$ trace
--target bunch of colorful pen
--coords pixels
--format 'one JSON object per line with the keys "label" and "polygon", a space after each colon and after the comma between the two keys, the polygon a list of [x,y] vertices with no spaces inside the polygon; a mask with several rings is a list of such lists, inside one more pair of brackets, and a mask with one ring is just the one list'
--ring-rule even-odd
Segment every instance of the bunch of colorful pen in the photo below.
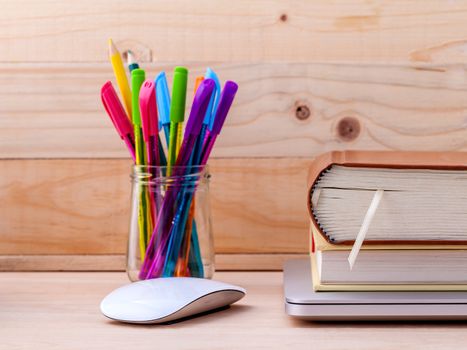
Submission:
{"label": "bunch of colorful pen", "polygon": [[[110,81],[105,83],[101,90],[102,102],[117,131],[129,150],[136,166],[145,167],[154,175],[172,179],[171,185],[167,185],[161,191],[142,186],[138,192],[138,215],[139,245],[141,260],[140,279],[158,277],[181,276],[204,277],[196,223],[194,219],[196,180],[193,186],[181,186],[179,180],[195,169],[201,169],[206,165],[216,139],[221,130],[238,88],[237,84],[231,81],[226,82],[222,91],[216,74],[208,68],[205,76],[196,78],[195,94],[184,133],[182,137],[185,110],[188,72],[183,66],[174,68],[172,95],[170,96],[165,72],[161,72],[154,81],[145,79],[145,73],[132,58],[130,53],[128,68],[131,76],[131,89],[129,84],[120,54],[114,44],[110,41],[110,58],[124,105],[120,100]],[[167,157],[158,131],[163,131],[168,153]],[[159,196],[164,191],[164,197]]]}

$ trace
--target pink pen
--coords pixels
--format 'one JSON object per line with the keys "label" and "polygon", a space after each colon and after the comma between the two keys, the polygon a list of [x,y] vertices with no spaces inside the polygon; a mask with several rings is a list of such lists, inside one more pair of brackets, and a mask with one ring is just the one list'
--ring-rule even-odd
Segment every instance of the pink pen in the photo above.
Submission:
{"label": "pink pen", "polygon": [[143,137],[147,149],[148,165],[152,166],[156,165],[160,165],[158,138],[158,115],[156,101],[155,87],[154,82],[148,79],[143,84],[140,89],[139,98],[140,112],[142,125]]}
{"label": "pink pen", "polygon": [[125,143],[127,147],[134,162],[136,158],[135,156],[134,135],[133,128],[119,99],[114,88],[113,89],[112,83],[109,81],[102,86],[101,91],[101,96],[102,102],[106,111],[110,118],[114,126],[121,138]]}

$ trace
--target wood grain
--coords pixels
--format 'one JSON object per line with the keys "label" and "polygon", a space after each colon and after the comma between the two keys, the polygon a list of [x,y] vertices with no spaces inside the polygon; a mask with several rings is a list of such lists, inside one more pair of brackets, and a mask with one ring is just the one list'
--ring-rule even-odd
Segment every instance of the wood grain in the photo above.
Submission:
{"label": "wood grain", "polygon": [[465,61],[467,28],[465,22],[467,3],[460,1],[414,1],[409,3],[393,1],[285,1],[267,0],[251,2],[247,0],[231,1],[227,0],[215,1],[202,0],[194,2],[189,0],[165,1],[159,0],[146,1],[100,0],[65,1],[1,0],[0,20],[2,24],[0,62],[104,62],[107,58],[106,40],[112,36],[122,50],[132,49],[140,59],[182,62],[191,61],[260,62],[267,61],[300,62],[318,61],[403,62],[411,61],[460,62]]}
{"label": "wood grain", "polygon": [[[467,65],[393,65],[299,64],[225,64],[213,66],[222,78],[236,80],[240,87],[232,112],[216,145],[213,157],[312,157],[332,149],[417,150],[467,150],[467,101]],[[113,78],[109,64],[0,64],[0,158],[61,158],[128,157],[127,152],[100,104],[99,88],[107,80]],[[173,66],[151,64],[147,68],[149,77],[161,69],[169,70]],[[192,78],[205,69],[206,64],[190,64]]]}
{"label": "wood grain", "polygon": [[[103,271],[124,271],[126,268],[126,256],[122,254],[90,255],[0,255],[0,271]],[[215,258],[215,267],[216,271],[278,271],[282,270],[285,261],[289,259],[305,258],[307,254],[244,254],[236,253],[228,254],[218,253]]]}
{"label": "wood grain", "polygon": [[[0,160],[0,242],[0,254],[24,255],[57,254],[125,254],[129,222],[130,179],[128,174],[131,168],[129,160],[109,159]],[[211,201],[216,253],[303,253],[307,251],[307,219],[305,194],[308,159],[216,159],[211,162]]]}
{"label": "wood grain", "polygon": [[[131,48],[150,78],[162,70],[171,71],[174,65],[185,64],[190,68],[190,80],[210,66],[218,72],[222,80],[236,80],[240,87],[232,112],[214,150],[212,165],[212,203],[216,251],[227,266],[276,266],[284,254],[306,253],[307,247],[307,218],[304,200],[306,171],[309,161],[318,154],[335,149],[399,150],[467,150],[467,49],[466,2],[433,0],[421,2],[369,1],[239,1],[139,0],[65,1],[0,0],[0,258],[10,268],[50,266],[51,261],[64,268],[101,266],[105,269],[115,263],[114,258],[124,253],[128,223],[129,169],[128,154],[100,104],[99,91],[101,84],[114,77],[107,59],[107,39],[111,36],[123,52]],[[48,254],[71,255],[68,265],[62,258],[36,258]],[[231,259],[231,254],[239,254],[240,260]]]}
{"label": "wood grain", "polygon": [[390,323],[376,322],[334,323],[302,322],[288,317],[284,311],[282,272],[224,272],[215,274],[215,279],[244,287],[247,291],[247,296],[230,308],[184,321],[161,326],[125,325],[107,319],[99,312],[99,304],[105,295],[129,281],[124,273],[45,273],[0,273],[0,301],[2,320],[2,348],[7,349],[66,349],[73,350],[90,349],[151,349],[155,347],[167,349],[313,349],[333,350],[345,348],[351,350],[373,349],[386,350],[401,349],[410,350],[423,348],[428,350],[441,349],[447,350],[464,348],[467,341],[467,325],[462,322],[394,322]]}

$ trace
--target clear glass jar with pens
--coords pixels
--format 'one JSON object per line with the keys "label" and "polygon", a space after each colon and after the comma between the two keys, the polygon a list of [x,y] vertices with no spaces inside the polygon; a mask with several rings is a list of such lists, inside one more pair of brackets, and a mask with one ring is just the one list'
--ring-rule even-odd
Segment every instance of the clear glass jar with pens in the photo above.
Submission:
{"label": "clear glass jar with pens", "polygon": [[205,278],[211,278],[214,272],[214,253],[209,196],[209,172],[207,166],[172,166],[168,174],[168,168],[163,166],[134,166],[131,177],[132,184],[130,224],[127,257],[127,271],[129,278],[133,281],[144,279],[161,277],[186,276]]}

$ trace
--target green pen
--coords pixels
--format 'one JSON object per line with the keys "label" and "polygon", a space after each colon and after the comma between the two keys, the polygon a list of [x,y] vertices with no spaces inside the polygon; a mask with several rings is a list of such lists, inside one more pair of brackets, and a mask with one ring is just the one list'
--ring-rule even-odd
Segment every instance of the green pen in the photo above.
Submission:
{"label": "green pen", "polygon": [[[145,79],[145,71],[141,69],[134,69],[131,73],[132,110],[132,120],[134,128],[135,150],[136,165],[146,165],[145,148],[142,132],[142,126],[139,105],[139,95],[140,89]],[[139,199],[138,222],[139,232],[140,240],[139,238],[141,259],[144,259],[146,249],[146,245],[149,239],[151,223],[151,217],[148,204],[149,197],[147,192],[143,187],[139,187]]]}
{"label": "green pen", "polygon": [[175,67],[174,72],[172,94],[170,109],[170,131],[168,153],[168,167],[167,171],[169,177],[171,174],[171,167],[175,165],[182,139],[182,132],[184,117],[186,101],[188,70],[184,67]]}
{"label": "green pen", "polygon": [[144,141],[142,135],[142,126],[140,114],[139,103],[139,95],[140,89],[142,85],[145,80],[145,71],[141,69],[134,69],[131,73],[131,81],[132,103],[132,120],[134,128],[135,143],[136,165],[145,165],[145,153]]}

